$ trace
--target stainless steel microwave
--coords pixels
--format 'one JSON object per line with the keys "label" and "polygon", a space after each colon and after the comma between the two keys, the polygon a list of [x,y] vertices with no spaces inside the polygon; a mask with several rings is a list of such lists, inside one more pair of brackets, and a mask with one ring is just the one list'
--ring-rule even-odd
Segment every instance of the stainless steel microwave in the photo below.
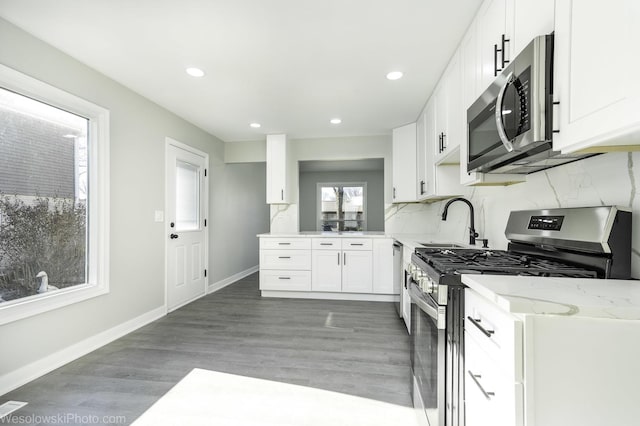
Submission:
{"label": "stainless steel microwave", "polygon": [[583,158],[595,154],[562,154],[552,149],[553,67],[553,35],[538,36],[511,62],[467,111],[468,149],[467,170],[471,172],[527,174]]}

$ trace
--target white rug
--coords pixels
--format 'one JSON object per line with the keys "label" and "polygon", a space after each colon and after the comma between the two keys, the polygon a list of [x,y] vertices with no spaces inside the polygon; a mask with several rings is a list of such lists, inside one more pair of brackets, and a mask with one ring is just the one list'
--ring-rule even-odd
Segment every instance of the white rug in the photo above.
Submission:
{"label": "white rug", "polygon": [[344,394],[313,388],[198,369],[194,369],[132,424],[136,426],[152,425],[157,426],[171,425],[268,426],[413,426],[418,425],[413,408],[405,407]]}

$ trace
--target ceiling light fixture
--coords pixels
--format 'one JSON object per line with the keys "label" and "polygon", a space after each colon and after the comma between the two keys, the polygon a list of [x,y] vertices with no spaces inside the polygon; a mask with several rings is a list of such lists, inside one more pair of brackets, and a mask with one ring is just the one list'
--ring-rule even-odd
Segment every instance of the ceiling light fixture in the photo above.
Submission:
{"label": "ceiling light fixture", "polygon": [[186,73],[191,76],[194,77],[202,77],[205,75],[204,71],[198,68],[194,67],[191,67],[186,69]]}
{"label": "ceiling light fixture", "polygon": [[250,123],[250,127],[255,128],[260,128],[261,126],[261,124],[257,123],[253,122],[255,123]]}
{"label": "ceiling light fixture", "polygon": [[334,118],[330,120],[330,123],[333,124],[339,124],[343,121],[339,118]]}
{"label": "ceiling light fixture", "polygon": [[400,71],[392,71],[387,74],[386,77],[389,80],[397,80],[403,77],[403,73]]}

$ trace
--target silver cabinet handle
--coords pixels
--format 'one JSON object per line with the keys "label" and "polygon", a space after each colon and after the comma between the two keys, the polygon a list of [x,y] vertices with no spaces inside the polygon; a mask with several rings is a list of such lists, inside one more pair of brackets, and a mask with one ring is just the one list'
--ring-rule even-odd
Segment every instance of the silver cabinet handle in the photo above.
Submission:
{"label": "silver cabinet handle", "polygon": [[279,277],[280,280],[289,280],[292,278],[290,277]]}
{"label": "silver cabinet handle", "polygon": [[470,316],[466,318],[484,334],[488,337],[490,337],[496,332],[493,330],[488,330],[486,329],[480,324],[481,320],[479,319],[475,319]]}
{"label": "silver cabinet handle", "polygon": [[282,245],[289,245],[292,243],[288,242],[280,242],[277,244]]}
{"label": "silver cabinet handle", "polygon": [[320,243],[321,246],[331,246],[334,244],[332,243]]}
{"label": "silver cabinet handle", "polygon": [[347,252],[343,253],[343,265],[347,266],[346,265],[346,253]]}
{"label": "silver cabinet handle", "polygon": [[512,71],[506,76],[506,81],[503,87],[501,88],[497,97],[495,111],[495,119],[498,133],[501,141],[508,152],[512,152],[514,149],[513,145],[507,136],[504,128],[502,114],[502,107],[504,95],[509,84],[511,84],[514,80],[514,76]]}
{"label": "silver cabinet handle", "polygon": [[340,265],[340,254],[338,251],[337,256],[337,264]]}
{"label": "silver cabinet handle", "polygon": [[468,370],[468,373],[472,379],[481,391],[487,400],[491,400],[491,396],[495,396],[495,393],[486,391],[481,384],[478,379],[480,379],[482,375],[477,375],[472,373],[471,370]]}
{"label": "silver cabinet handle", "polygon": [[351,246],[362,246],[365,244],[361,243],[350,243]]}
{"label": "silver cabinet handle", "polygon": [[289,259],[292,257],[288,256],[280,256],[277,258],[282,259]]}

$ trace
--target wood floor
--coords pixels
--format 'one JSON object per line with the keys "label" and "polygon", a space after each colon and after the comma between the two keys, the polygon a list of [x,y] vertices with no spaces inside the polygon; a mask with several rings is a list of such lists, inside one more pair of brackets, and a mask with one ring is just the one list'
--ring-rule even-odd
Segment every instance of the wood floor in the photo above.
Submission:
{"label": "wood floor", "polygon": [[30,404],[13,414],[32,417],[34,424],[65,424],[43,416],[71,415],[69,424],[81,424],[79,416],[91,416],[91,424],[104,424],[103,416],[123,416],[127,420],[115,419],[112,424],[130,424],[195,367],[210,370],[340,392],[406,406],[411,406],[409,379],[409,337],[392,303],[260,298],[257,273],[214,293],[202,298],[128,335],[2,397],[0,402],[11,400],[25,401]]}

